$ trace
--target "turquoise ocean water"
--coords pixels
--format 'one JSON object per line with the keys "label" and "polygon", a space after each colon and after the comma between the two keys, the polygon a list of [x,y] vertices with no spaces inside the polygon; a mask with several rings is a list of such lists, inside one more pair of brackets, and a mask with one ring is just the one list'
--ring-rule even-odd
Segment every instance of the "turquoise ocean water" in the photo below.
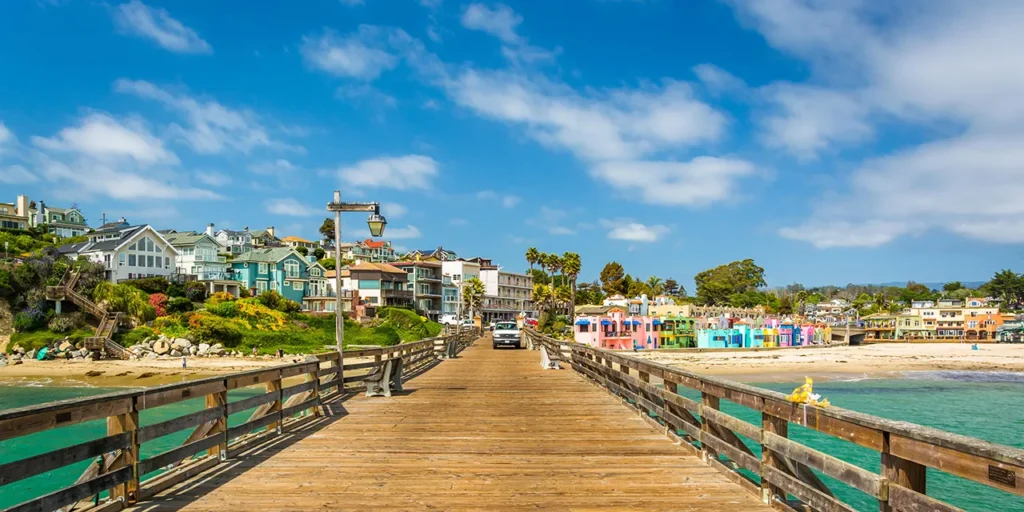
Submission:
{"label": "turquoise ocean water", "polygon": [[[815,389],[837,406],[896,420],[908,421],[1019,448],[1024,448],[1024,374],[963,372],[917,372],[900,379],[869,379],[845,381],[815,382]],[[1024,511],[1024,499],[937,471],[928,470],[928,491],[930,495],[970,511]],[[105,421],[87,423],[0,442],[0,464],[106,435]],[[876,452],[791,424],[790,437],[816,449],[877,473],[880,468],[879,456]],[[0,488],[0,509],[70,484],[78,477],[89,463],[84,462]],[[0,387],[0,410],[43,402],[117,391],[112,389],[92,388]],[[203,398],[192,400],[143,412],[140,419],[144,425],[162,421],[203,408]],[[823,476],[838,497],[859,510],[876,511],[877,503],[862,493]],[[188,434],[187,430],[144,444],[143,458],[180,445]],[[755,424],[760,422],[760,414],[722,400],[723,411]],[[787,393],[802,382],[770,383],[759,386]],[[228,423],[233,426],[245,422],[250,411],[232,415]],[[261,390],[240,390],[231,392],[228,400],[233,401]],[[759,446],[748,443],[755,454],[759,454]]]}

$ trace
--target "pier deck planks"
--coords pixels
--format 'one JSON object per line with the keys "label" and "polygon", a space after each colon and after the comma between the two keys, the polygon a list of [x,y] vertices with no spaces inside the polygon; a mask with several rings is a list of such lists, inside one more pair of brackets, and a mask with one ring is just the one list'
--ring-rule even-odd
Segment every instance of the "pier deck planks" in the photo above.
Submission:
{"label": "pier deck planks", "polygon": [[605,392],[585,382],[570,370],[541,370],[537,351],[492,349],[488,340],[481,340],[456,359],[445,362],[407,383],[406,391],[389,398],[354,398],[332,405],[337,415],[285,436],[254,454],[222,464],[205,474],[178,485],[139,505],[135,510],[248,511],[343,510],[640,510],[743,511],[771,509],[751,494],[670,441]]}

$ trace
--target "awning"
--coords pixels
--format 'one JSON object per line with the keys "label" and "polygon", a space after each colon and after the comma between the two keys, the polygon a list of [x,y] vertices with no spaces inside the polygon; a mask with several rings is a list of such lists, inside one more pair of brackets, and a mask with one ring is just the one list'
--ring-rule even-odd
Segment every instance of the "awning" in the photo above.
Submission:
{"label": "awning", "polygon": [[631,320],[630,323],[634,326],[639,326],[643,324],[640,321],[636,320]]}
{"label": "awning", "polygon": [[655,319],[652,321],[652,325],[661,325],[662,323],[659,319]]}
{"label": "awning", "polygon": [[590,321],[586,319],[581,319],[576,322],[575,321],[575,325],[590,325]]}
{"label": "awning", "polygon": [[612,322],[608,320],[601,320],[600,324],[604,326],[608,326],[612,325]]}

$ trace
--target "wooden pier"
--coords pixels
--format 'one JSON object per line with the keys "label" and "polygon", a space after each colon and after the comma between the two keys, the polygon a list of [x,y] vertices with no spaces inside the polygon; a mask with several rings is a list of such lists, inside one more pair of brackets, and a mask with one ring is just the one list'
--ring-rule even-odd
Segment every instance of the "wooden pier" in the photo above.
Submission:
{"label": "wooden pier", "polygon": [[[0,465],[0,487],[70,464],[102,456],[103,465],[74,484],[9,509],[48,512],[77,502],[76,510],[249,510],[259,512],[309,510],[666,510],[719,511],[788,510],[854,511],[834,496],[816,474],[833,477],[875,498],[879,509],[912,512],[961,510],[926,496],[925,467],[946,471],[1013,494],[1024,495],[1024,451],[905,423],[889,421],[835,408],[806,411],[781,399],[778,393],[690,373],[612,352],[554,340],[531,332],[525,337],[550,359],[561,360],[562,370],[544,370],[537,350],[493,349],[487,338],[474,342],[465,333],[387,348],[326,354],[309,361],[204,380],[0,412],[0,440],[106,417],[108,430],[105,437]],[[883,466],[882,474],[869,472],[787,438],[788,423],[799,424],[879,451]],[[356,390],[364,374],[389,359],[402,357],[409,382],[391,397],[365,397]],[[138,412],[205,395],[206,409],[156,424],[138,425]],[[165,434],[195,429],[182,446],[139,460],[140,445]],[[719,399],[762,411],[763,424],[750,424],[718,410]],[[227,391],[247,387],[266,392],[229,402]],[[254,410],[248,421],[234,426],[226,421],[228,414]],[[85,500],[105,489],[113,496],[94,505]],[[686,387],[701,392],[697,401],[676,393]],[[456,358],[440,360],[456,348],[462,350]]]}

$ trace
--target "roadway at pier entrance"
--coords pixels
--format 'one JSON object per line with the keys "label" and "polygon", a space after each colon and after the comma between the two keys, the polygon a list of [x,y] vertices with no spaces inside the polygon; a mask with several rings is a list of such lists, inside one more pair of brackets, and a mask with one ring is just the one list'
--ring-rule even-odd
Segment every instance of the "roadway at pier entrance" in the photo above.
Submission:
{"label": "roadway at pier entrance", "polygon": [[676,445],[604,391],[569,370],[542,370],[537,351],[492,349],[489,338],[483,338],[452,359],[408,381],[404,391],[389,398],[361,396],[325,403],[326,415],[276,439],[163,492],[132,510],[248,511],[259,512],[311,510],[684,510],[704,512],[770,510],[767,505],[689,452]]}

